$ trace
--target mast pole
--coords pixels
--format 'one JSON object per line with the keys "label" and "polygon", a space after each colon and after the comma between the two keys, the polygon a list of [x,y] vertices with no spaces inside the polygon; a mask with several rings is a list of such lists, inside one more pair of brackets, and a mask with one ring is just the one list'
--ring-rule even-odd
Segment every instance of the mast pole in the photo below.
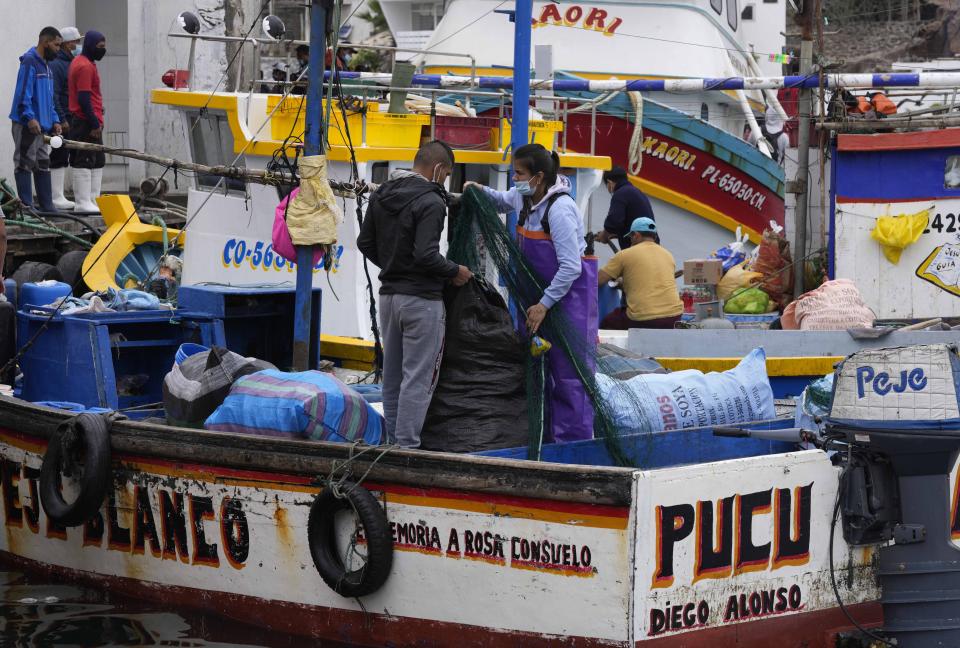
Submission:
{"label": "mast pole", "polygon": [[[307,130],[304,150],[305,156],[315,156],[324,154],[322,135],[322,108],[327,12],[331,0],[313,0],[311,7],[310,51],[306,113]],[[296,290],[294,320],[293,367],[295,371],[306,371],[310,366],[310,333],[312,326],[312,291],[314,246],[297,246]]]}
{"label": "mast pole", "polygon": [[[514,52],[511,139],[511,153],[528,142],[530,82],[532,4],[532,0],[516,0],[514,14]],[[508,231],[515,231],[517,223],[517,214],[513,213],[508,216]]]}

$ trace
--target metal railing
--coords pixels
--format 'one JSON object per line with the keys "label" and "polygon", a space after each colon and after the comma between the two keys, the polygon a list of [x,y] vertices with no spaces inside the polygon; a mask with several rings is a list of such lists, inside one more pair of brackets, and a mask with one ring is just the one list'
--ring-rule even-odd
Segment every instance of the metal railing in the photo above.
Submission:
{"label": "metal railing", "polygon": [[[290,58],[289,53],[298,45],[310,45],[309,41],[291,39],[287,40],[260,39],[247,37],[191,34],[176,32],[167,34],[168,37],[191,39],[188,64],[189,73],[188,87],[193,90],[193,74],[195,59],[195,46],[197,41],[204,41],[230,43],[239,43],[241,47],[248,45],[252,46],[254,54],[254,67],[258,76],[260,72],[260,50],[262,46],[278,46],[284,48],[288,54],[287,59],[289,64]],[[377,51],[399,52],[464,58],[470,61],[470,78],[473,82],[477,76],[477,65],[476,58],[470,54],[451,52],[443,52],[426,49],[407,48],[388,46],[357,44],[341,44],[337,48],[354,50],[363,49]],[[236,91],[241,91],[243,56],[238,57],[240,69],[238,70]],[[255,84],[267,81],[266,79],[253,79],[251,84]],[[419,71],[423,71],[423,61],[418,67]]]}

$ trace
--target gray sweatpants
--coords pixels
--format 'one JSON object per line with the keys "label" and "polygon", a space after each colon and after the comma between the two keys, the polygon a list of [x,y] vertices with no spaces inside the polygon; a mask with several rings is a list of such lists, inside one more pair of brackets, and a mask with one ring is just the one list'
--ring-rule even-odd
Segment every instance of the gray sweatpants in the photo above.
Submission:
{"label": "gray sweatpants", "polygon": [[380,295],[380,315],[384,357],[382,392],[387,442],[410,448],[419,448],[422,429],[438,378],[445,336],[445,308],[442,300],[431,300],[409,295]]}

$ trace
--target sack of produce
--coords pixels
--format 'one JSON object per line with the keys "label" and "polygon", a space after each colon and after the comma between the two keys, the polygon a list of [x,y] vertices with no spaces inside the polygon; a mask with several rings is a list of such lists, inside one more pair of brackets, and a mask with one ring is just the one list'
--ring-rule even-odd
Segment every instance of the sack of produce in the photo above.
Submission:
{"label": "sack of produce", "polygon": [[758,288],[748,288],[737,292],[724,304],[724,312],[732,314],[760,314],[767,313],[770,309],[770,298],[765,292]]}
{"label": "sack of produce", "polygon": [[848,279],[836,279],[825,283],[818,288],[800,296],[796,302],[792,314],[792,318],[800,330],[843,330],[860,327],[871,327],[875,319],[875,315],[866,305],[854,282]]}
{"label": "sack of produce", "polygon": [[760,282],[763,277],[763,273],[746,270],[745,263],[741,263],[734,266],[724,274],[717,286],[717,295],[719,299],[726,301],[739,291],[749,288]]}
{"label": "sack of produce", "polygon": [[706,374],[696,370],[687,370],[664,374],[640,375],[623,382],[602,374],[596,376],[598,388],[602,397],[612,409],[617,428],[623,434],[665,431],[697,427],[738,424],[775,418],[774,398],[767,374],[764,349],[758,348],[750,352],[735,368],[721,373],[713,372]]}
{"label": "sack of produce", "polygon": [[769,295],[777,310],[781,310],[791,301],[793,288],[793,276],[792,259],[789,243],[783,235],[783,228],[771,222],[771,227],[765,230],[755,259],[749,269],[754,272],[762,273],[763,279],[760,287]]}
{"label": "sack of produce", "polygon": [[382,433],[383,418],[360,394],[330,374],[317,371],[290,373],[269,369],[242,377],[233,384],[226,399],[206,421],[204,427],[208,430],[256,435],[329,441],[355,442],[361,439],[371,445],[379,445]]}
{"label": "sack of produce", "polygon": [[185,357],[186,353],[197,349],[184,350],[189,346],[199,345],[182,345],[177,361],[165,377],[162,386],[165,412],[169,424],[183,427],[202,428],[205,420],[223,403],[233,382],[238,378],[274,366],[266,362],[244,357],[220,347],[195,352]]}

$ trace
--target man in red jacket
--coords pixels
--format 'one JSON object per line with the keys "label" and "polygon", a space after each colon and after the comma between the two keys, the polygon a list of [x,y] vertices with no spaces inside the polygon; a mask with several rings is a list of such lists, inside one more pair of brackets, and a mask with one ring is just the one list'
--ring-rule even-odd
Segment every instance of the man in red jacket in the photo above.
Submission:
{"label": "man in red jacket", "polygon": [[[99,73],[95,62],[101,60],[106,52],[105,37],[99,32],[91,30],[86,32],[81,54],[75,57],[69,68],[68,75],[69,108],[71,115],[71,135],[74,140],[103,144],[102,131],[104,123],[103,100]],[[72,153],[73,185],[77,212],[85,213],[100,213],[95,201],[100,194],[103,169],[105,165],[105,156],[102,152],[78,151]]]}

